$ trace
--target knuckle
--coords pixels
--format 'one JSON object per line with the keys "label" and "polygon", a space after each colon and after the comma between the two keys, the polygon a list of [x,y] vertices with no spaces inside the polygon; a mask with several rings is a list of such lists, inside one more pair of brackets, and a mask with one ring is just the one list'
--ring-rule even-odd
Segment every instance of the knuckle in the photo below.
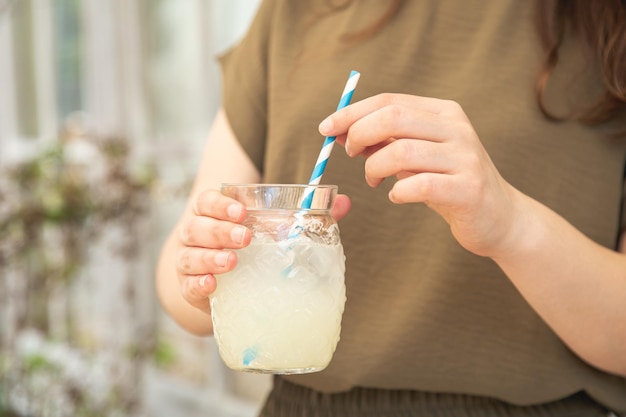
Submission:
{"label": "knuckle", "polygon": [[191,248],[185,247],[180,249],[178,253],[177,260],[177,268],[179,272],[186,274],[193,270],[193,252]]}
{"label": "knuckle", "polygon": [[186,290],[183,294],[183,296],[188,303],[194,307],[199,308],[203,303],[203,298],[194,287],[195,286],[191,284],[193,281],[191,278],[187,280],[189,283]]}
{"label": "knuckle", "polygon": [[405,107],[401,105],[394,103],[391,104],[386,107],[389,109],[390,115],[393,119],[394,121],[404,116],[405,112]]}
{"label": "knuckle", "polygon": [[182,223],[179,229],[179,240],[184,244],[190,244],[193,242],[194,232],[196,228],[196,221],[194,217]]}
{"label": "knuckle", "polygon": [[198,290],[195,284],[197,280],[197,276],[193,275],[183,275],[181,279],[181,283],[180,288],[181,294],[186,301],[190,304],[196,307],[201,306],[204,300],[204,297]]}
{"label": "knuckle", "polygon": [[212,209],[216,204],[219,197],[218,193],[214,190],[210,189],[206,189],[208,190],[201,191],[196,197],[194,205],[194,209],[195,213],[199,215],[204,214],[210,214],[212,211]]}
{"label": "knuckle", "polygon": [[416,185],[418,195],[420,195],[425,202],[431,199],[434,193],[435,187],[436,187],[433,175],[420,175],[419,180]]}
{"label": "knuckle", "polygon": [[192,293],[191,295],[192,289],[191,280],[190,276],[186,275],[181,275],[179,276],[180,284],[180,293],[183,297],[183,298],[189,302],[193,301]]}
{"label": "knuckle", "polygon": [[392,93],[380,93],[376,95],[376,100],[379,104],[384,106],[393,103],[393,99],[394,97]]}
{"label": "knuckle", "polygon": [[410,161],[414,158],[415,152],[415,141],[411,139],[400,139],[396,141],[395,140],[394,145],[396,156],[399,160],[404,161]]}
{"label": "knuckle", "polygon": [[397,125],[398,121],[404,119],[405,111],[404,107],[395,103],[390,103],[384,107],[384,109],[381,113],[381,122],[383,125],[391,127]]}
{"label": "knuckle", "polygon": [[199,215],[201,212],[201,206],[202,192],[193,196],[191,205],[192,207],[192,211],[195,215]]}
{"label": "knuckle", "polygon": [[464,112],[462,107],[457,101],[449,99],[445,99],[444,101],[443,99],[443,105],[446,110],[446,114],[447,113],[454,116],[460,115],[465,113]]}
{"label": "knuckle", "polygon": [[473,127],[468,121],[464,120],[461,120],[463,121],[459,121],[456,125],[456,128],[459,133],[463,139],[469,139],[474,137],[475,135],[475,131]]}
{"label": "knuckle", "polygon": [[414,162],[416,156],[415,153],[416,153],[413,140],[404,139],[400,139],[395,141],[392,145],[393,153],[393,158],[396,170],[400,171],[411,168]]}

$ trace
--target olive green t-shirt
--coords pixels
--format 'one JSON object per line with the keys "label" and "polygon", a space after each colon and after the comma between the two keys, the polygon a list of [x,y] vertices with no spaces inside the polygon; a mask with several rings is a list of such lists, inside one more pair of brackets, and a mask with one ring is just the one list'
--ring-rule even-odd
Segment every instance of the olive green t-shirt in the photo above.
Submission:
{"label": "olive green t-shirt", "polygon": [[[542,54],[533,22],[532,1],[472,0],[407,0],[397,15],[371,38],[351,43],[341,42],[341,35],[364,28],[385,12],[387,1],[357,0],[345,9],[329,12],[328,1],[264,0],[249,31],[239,44],[222,57],[224,106],[236,136],[268,183],[307,183],[324,139],[317,132],[318,123],[334,111],[351,69],[362,73],[353,101],[387,91],[455,100],[463,107],[502,176],[514,186],[556,211],[596,242],[614,249],[619,234],[623,193],[626,140],[606,134],[619,122],[594,128],[574,122],[551,122],[542,116],[535,99],[534,85]],[[447,223],[423,204],[392,205],[387,196],[393,177],[374,190],[364,182],[364,159],[347,157],[341,147],[335,147],[321,182],[336,185],[354,201],[350,214],[339,223],[347,258],[347,301],[339,344],[329,368],[319,373],[288,377],[291,381],[326,392],[338,392],[355,386],[485,395],[521,405],[555,400],[583,390],[606,406],[626,413],[626,379],[592,368],[569,350],[526,302],[494,262],[467,252],[453,239]],[[598,78],[572,36],[565,43],[560,63],[547,92],[547,106],[557,114],[566,114],[595,99]]]}

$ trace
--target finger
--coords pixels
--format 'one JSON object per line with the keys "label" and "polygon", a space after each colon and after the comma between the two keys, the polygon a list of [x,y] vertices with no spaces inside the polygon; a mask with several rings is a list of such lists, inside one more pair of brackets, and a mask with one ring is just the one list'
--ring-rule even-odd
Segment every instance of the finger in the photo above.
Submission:
{"label": "finger", "polygon": [[210,273],[215,274],[224,273],[230,271],[235,266],[237,258],[236,254],[232,251],[207,249],[194,247],[184,247],[179,252],[176,267],[179,274],[184,275],[205,275]]}
{"label": "finger", "polygon": [[377,186],[386,178],[392,176],[407,176],[407,173],[420,173],[425,172],[446,173],[453,169],[452,157],[446,151],[451,147],[447,144],[436,143],[412,139],[399,139],[389,144],[371,155],[365,162],[365,175],[367,183],[373,187]]}
{"label": "finger", "polygon": [[354,141],[350,141],[346,140],[345,147],[346,153],[351,157],[361,156],[367,158],[371,155],[375,153],[389,144],[397,140],[395,137],[388,137],[390,138],[383,139],[379,142],[370,146],[365,147],[363,146],[355,145]]}
{"label": "finger", "polygon": [[361,118],[349,127],[345,146],[350,157],[362,154],[365,149],[388,142],[389,138],[409,138],[440,142],[444,141],[449,135],[449,122],[440,116],[413,108],[404,106],[390,105],[382,108]]}
{"label": "finger", "polygon": [[384,93],[361,100],[350,105],[332,114],[320,123],[319,130],[322,135],[337,136],[346,133],[349,127],[357,120],[386,106],[392,105],[414,107],[424,112],[436,114],[449,113],[454,107],[448,100],[444,100],[403,94],[398,94]]}
{"label": "finger", "polygon": [[428,203],[432,201],[437,194],[442,194],[437,188],[445,187],[448,181],[447,175],[442,174],[422,173],[397,181],[389,192],[389,200],[397,204],[410,203]]}
{"label": "finger", "polygon": [[349,197],[345,195],[341,194],[336,197],[335,201],[331,210],[331,215],[338,221],[342,219],[350,211],[351,207],[351,201]]}
{"label": "finger", "polygon": [[342,135],[337,137],[337,142],[344,147],[348,155],[352,157],[357,156],[369,157],[369,156],[385,146],[390,143],[396,140],[395,138],[389,138],[375,145],[369,147],[360,152],[358,155],[356,154],[346,147],[346,141],[347,135]]}
{"label": "finger", "polygon": [[362,154],[367,147],[383,143],[393,137],[403,137],[435,141],[440,142],[454,136],[455,129],[469,123],[462,109],[457,103],[450,101],[411,96],[403,95],[381,95],[388,98],[379,99],[379,96],[372,98],[371,103],[366,102],[364,106],[361,102],[354,104],[365,108],[346,108],[332,115],[320,125],[320,131],[325,132],[324,125],[329,124],[342,131],[332,133],[342,136],[347,134],[347,139],[343,140],[347,153],[351,156]]}
{"label": "finger", "polygon": [[226,220],[239,223],[245,219],[246,215],[246,210],[244,205],[233,199],[225,196],[218,191],[210,189],[200,192],[195,198],[193,204],[193,211],[195,215],[212,217],[217,219]]}
{"label": "finger", "polygon": [[195,216],[186,220],[181,226],[179,230],[179,238],[183,245],[216,249],[229,248],[234,249],[241,248],[248,245],[251,239],[251,233],[249,229],[242,225],[228,221],[222,221],[209,217]]}
{"label": "finger", "polygon": [[216,290],[216,280],[214,276],[208,273],[207,275],[185,276],[180,277],[180,287],[182,297],[191,305],[209,314],[210,314],[210,303],[209,296]]}
{"label": "finger", "polygon": [[345,142],[347,135],[343,134],[344,135],[340,135],[336,136],[336,140],[335,138],[336,143],[340,144],[341,146],[345,146]]}
{"label": "finger", "polygon": [[464,202],[464,196],[468,194],[465,188],[461,186],[461,182],[456,179],[453,175],[426,172],[428,173],[419,173],[405,178],[396,182],[393,186],[389,193],[389,200],[397,204],[410,203],[425,203],[431,206],[439,206],[458,207]]}

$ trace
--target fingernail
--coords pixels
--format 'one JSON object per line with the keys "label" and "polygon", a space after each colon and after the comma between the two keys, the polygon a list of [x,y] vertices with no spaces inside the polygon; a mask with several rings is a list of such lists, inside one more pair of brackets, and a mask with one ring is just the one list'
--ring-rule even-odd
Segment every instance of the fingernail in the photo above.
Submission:
{"label": "fingernail", "polygon": [[205,284],[207,279],[207,275],[206,275],[202,277],[199,282],[200,287],[205,287]]}
{"label": "fingernail", "polygon": [[231,204],[227,209],[227,213],[230,218],[234,220],[234,219],[238,219],[240,215],[242,210],[241,205],[237,204]]}
{"label": "fingernail", "polygon": [[243,242],[246,230],[246,228],[244,227],[235,227],[231,232],[231,238],[233,242],[239,245],[241,245]]}
{"label": "fingernail", "polygon": [[345,146],[344,144],[345,150],[348,156],[352,156],[350,149],[349,141],[346,138]]}
{"label": "fingernail", "polygon": [[333,127],[333,123],[331,119],[330,118],[326,118],[320,123],[318,128],[320,132],[321,133],[325,135],[326,135],[332,131]]}
{"label": "fingernail", "polygon": [[227,264],[230,253],[224,251],[217,254],[216,253],[214,260],[216,265],[222,267],[226,266]]}

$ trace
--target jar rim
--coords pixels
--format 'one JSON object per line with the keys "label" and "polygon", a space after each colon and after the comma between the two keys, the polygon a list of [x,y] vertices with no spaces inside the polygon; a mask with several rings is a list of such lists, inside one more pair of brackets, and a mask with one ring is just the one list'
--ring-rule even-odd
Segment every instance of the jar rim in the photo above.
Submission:
{"label": "jar rim", "polygon": [[323,189],[325,188],[336,189],[339,187],[337,185],[329,184],[320,184],[314,185],[294,183],[293,184],[279,183],[221,183],[220,187],[222,188],[226,187],[249,188],[309,188]]}
{"label": "jar rim", "polygon": [[249,209],[266,209],[308,210],[328,210],[331,208],[338,189],[338,185],[331,185],[325,184],[319,185],[297,184],[252,184],[222,183],[219,190],[225,195],[235,199],[244,204]]}

